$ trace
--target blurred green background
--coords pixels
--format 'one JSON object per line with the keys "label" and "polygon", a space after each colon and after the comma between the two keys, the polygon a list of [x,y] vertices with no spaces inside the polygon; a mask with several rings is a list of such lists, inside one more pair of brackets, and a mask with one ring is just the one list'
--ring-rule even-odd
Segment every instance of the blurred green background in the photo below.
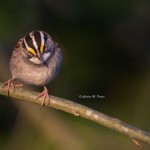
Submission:
{"label": "blurred green background", "polygon": [[[77,0],[6,0],[0,2],[0,81],[4,82],[11,77],[9,70],[9,60],[13,49],[17,41],[25,35],[33,30],[39,29],[48,32],[56,42],[58,42],[63,52],[64,58],[62,68],[58,77],[47,86],[50,94],[77,102],[84,105],[121,120],[146,131],[150,131],[150,38],[150,1],[142,0],[112,0],[89,0],[85,1]],[[100,149],[107,150],[120,149],[124,150],[129,149],[136,150],[137,148],[129,138],[121,134],[81,118],[56,110],[43,107],[41,111],[39,106],[16,101],[0,95],[0,150],[9,150],[63,150],[96,150]],[[84,95],[88,96],[93,95],[98,95],[105,96],[105,98],[83,98]],[[148,150],[150,147],[142,142],[144,150]],[[43,91],[39,88],[35,91]]]}

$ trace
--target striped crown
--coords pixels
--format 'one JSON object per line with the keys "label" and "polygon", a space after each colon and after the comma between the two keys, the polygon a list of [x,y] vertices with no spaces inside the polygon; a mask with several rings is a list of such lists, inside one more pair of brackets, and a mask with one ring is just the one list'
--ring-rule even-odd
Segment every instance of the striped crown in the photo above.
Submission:
{"label": "striped crown", "polygon": [[46,44],[49,37],[51,40],[51,37],[46,33],[42,31],[33,31],[31,32],[24,37],[23,42],[23,47],[26,48],[27,51],[31,54],[35,56],[36,56],[40,53],[43,53],[47,51],[45,50],[50,50],[50,48],[46,48]]}

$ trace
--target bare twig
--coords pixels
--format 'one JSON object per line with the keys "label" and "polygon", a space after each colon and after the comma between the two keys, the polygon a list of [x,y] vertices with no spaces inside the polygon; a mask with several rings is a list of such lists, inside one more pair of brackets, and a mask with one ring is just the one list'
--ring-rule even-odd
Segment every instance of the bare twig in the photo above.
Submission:
{"label": "bare twig", "polygon": [[[52,96],[50,96],[50,105],[48,101],[46,103],[45,101],[45,106],[57,109],[59,109],[68,113],[73,114],[76,116],[79,116],[87,119],[97,123],[106,127],[117,131],[126,135],[127,135],[133,139],[135,139],[150,144],[150,134],[147,132],[141,130],[128,124],[121,121],[115,118],[113,118],[104,114],[89,108],[71,101],[64,99]],[[9,95],[11,98],[15,98],[17,100],[24,101],[32,103],[35,103],[40,105],[42,101],[42,97],[37,100],[35,99],[38,97],[39,93],[34,92],[30,91],[20,88],[18,89],[16,88],[14,93],[12,88],[11,87]],[[0,94],[3,95],[7,95],[6,90],[7,89],[3,88],[2,89],[3,83],[0,83]]]}

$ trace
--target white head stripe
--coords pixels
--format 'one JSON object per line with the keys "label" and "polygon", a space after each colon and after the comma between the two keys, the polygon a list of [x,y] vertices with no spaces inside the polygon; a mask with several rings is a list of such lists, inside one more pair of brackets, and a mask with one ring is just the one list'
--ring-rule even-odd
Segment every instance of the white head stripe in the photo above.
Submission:
{"label": "white head stripe", "polygon": [[30,35],[31,39],[32,37],[33,44],[36,50],[38,51],[38,46],[36,41],[34,35]]}
{"label": "white head stripe", "polygon": [[24,42],[27,49],[29,49],[29,47],[27,43],[26,42],[25,38],[24,37]]}
{"label": "white head stripe", "polygon": [[44,40],[44,36],[43,32],[40,31],[41,39],[41,44],[43,44],[44,46],[45,41]]}

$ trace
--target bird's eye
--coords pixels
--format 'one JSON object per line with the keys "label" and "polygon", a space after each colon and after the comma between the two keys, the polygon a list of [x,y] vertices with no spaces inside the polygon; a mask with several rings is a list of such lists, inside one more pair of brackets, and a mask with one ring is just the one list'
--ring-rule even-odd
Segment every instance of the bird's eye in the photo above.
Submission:
{"label": "bird's eye", "polygon": [[50,51],[45,51],[42,53],[50,53]]}

